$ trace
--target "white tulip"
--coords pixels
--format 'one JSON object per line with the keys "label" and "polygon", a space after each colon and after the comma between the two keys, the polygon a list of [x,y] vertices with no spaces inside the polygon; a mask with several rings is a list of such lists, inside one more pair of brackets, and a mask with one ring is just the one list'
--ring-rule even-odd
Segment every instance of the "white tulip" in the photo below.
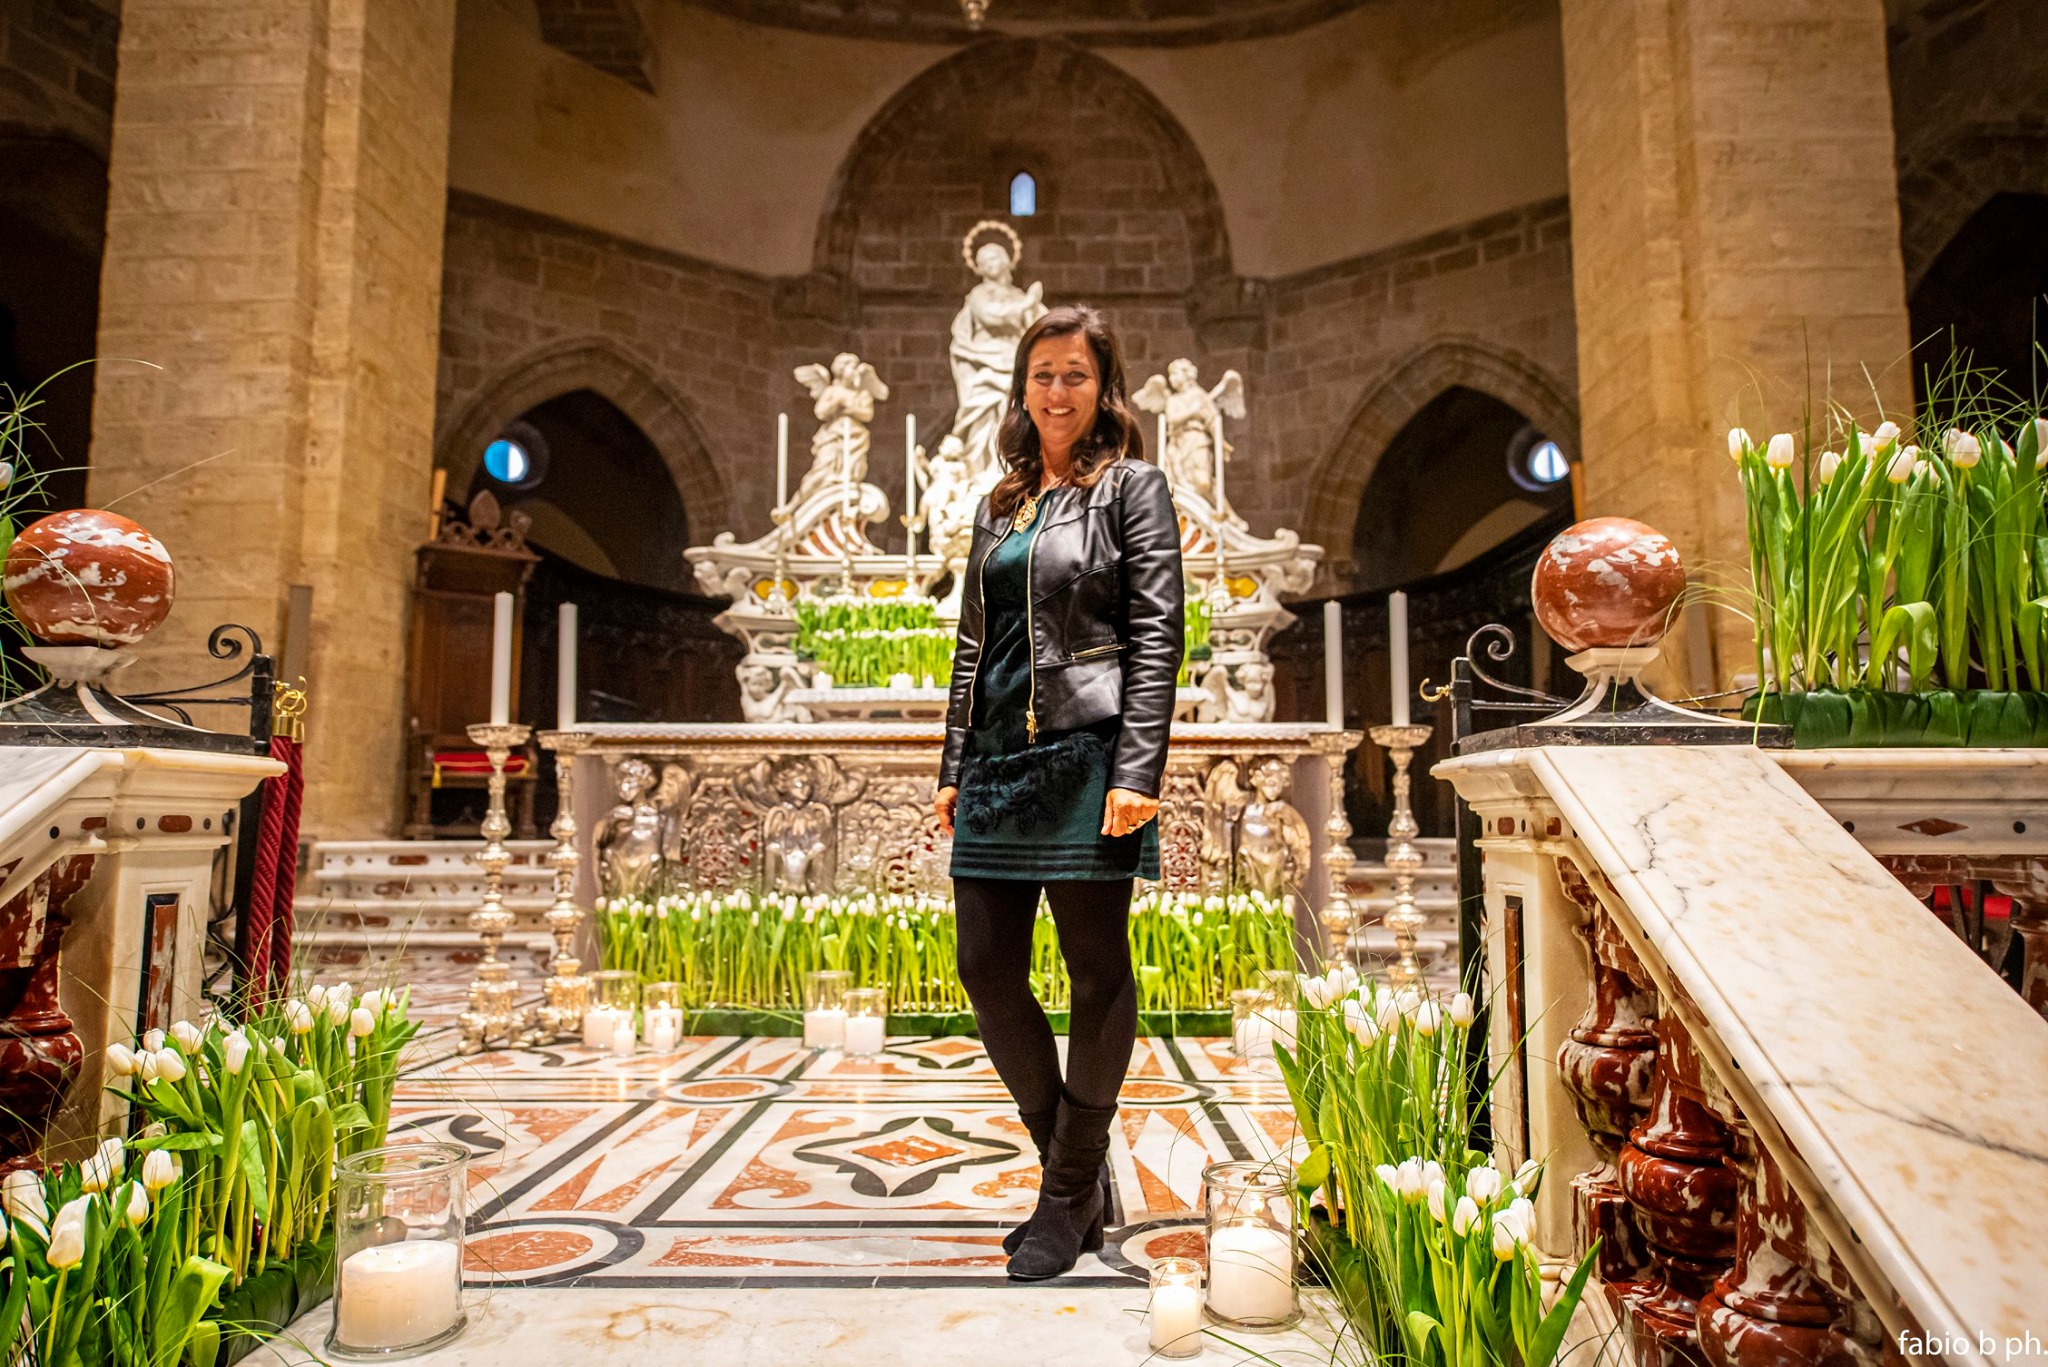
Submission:
{"label": "white tulip", "polygon": [[1519,1244],[1512,1227],[1501,1220],[1505,1211],[1496,1213],[1491,1229],[1491,1240],[1493,1255],[1499,1260],[1505,1262],[1513,1259]]}
{"label": "white tulip", "polygon": [[147,1154],[143,1160],[140,1175],[143,1184],[150,1192],[158,1192],[175,1183],[180,1175],[179,1160],[175,1154],[165,1150],[154,1150]]}
{"label": "white tulip", "polygon": [[51,1224],[46,1260],[53,1269],[66,1270],[75,1266],[83,1259],[85,1240],[85,1220],[89,1197],[82,1196],[61,1207]]}
{"label": "white tulip", "polygon": [[1470,1196],[1460,1196],[1450,1222],[1453,1232],[1462,1237],[1470,1234],[1481,1222],[1483,1218],[1479,1207]]}
{"label": "white tulip", "polygon": [[1445,1204],[1446,1184],[1440,1177],[1429,1182],[1425,1192],[1431,1217],[1441,1224],[1446,1218]]}
{"label": "white tulip", "polygon": [[1381,1031],[1375,1020],[1365,1009],[1365,1005],[1356,998],[1347,998],[1343,1005],[1344,1019],[1347,1027],[1361,1045],[1370,1046],[1379,1038]]}
{"label": "white tulip", "polygon": [[18,1169],[7,1174],[0,1182],[0,1207],[12,1220],[31,1229],[40,1237],[48,1238],[48,1210],[42,1179],[34,1172]]}
{"label": "white tulip", "polygon": [[373,1016],[381,1015],[387,1009],[387,994],[382,990],[374,989],[368,992],[364,993],[358,1004],[361,1009],[369,1011]]}
{"label": "white tulip", "polygon": [[285,1054],[286,1050],[283,1038],[278,1036],[273,1036],[268,1039],[269,1046],[273,1053],[281,1056]]}
{"label": "white tulip", "polygon": [[1496,1257],[1503,1261],[1511,1259],[1517,1249],[1530,1243],[1532,1228],[1532,1209],[1526,1201],[1517,1201],[1513,1206],[1495,1213],[1492,1218],[1492,1246]]}
{"label": "white tulip", "polygon": [[358,1006],[351,1014],[349,1026],[349,1034],[351,1038],[360,1038],[366,1036],[376,1028],[376,1017],[374,1012]]}
{"label": "white tulip", "polygon": [[349,1021],[353,1007],[353,996],[337,992],[330,992],[326,1004],[326,1012],[329,1023],[334,1026],[343,1026]]}
{"label": "white tulip", "polygon": [[136,1054],[129,1046],[120,1043],[116,1043],[109,1046],[106,1052],[106,1063],[108,1072],[115,1077],[127,1077],[136,1074],[139,1065]]}
{"label": "white tulip", "polygon": [[0,491],[4,491],[10,485],[14,472],[14,465],[10,462],[0,461]]}
{"label": "white tulip", "polygon": [[2036,471],[2048,469],[2048,418],[2037,418],[2033,420],[2033,425],[2037,447],[2035,465]]}
{"label": "white tulip", "polygon": [[1894,484],[1904,483],[1913,473],[1918,455],[1918,448],[1909,445],[1901,448],[1893,455],[1887,468],[1887,479]]}
{"label": "white tulip", "polygon": [[176,1051],[166,1048],[153,1055],[158,1078],[164,1081],[174,1084],[183,1080],[187,1074],[187,1067],[182,1057]]}
{"label": "white tulip", "polygon": [[1818,465],[1817,476],[1820,483],[1825,484],[1830,482],[1839,470],[1843,457],[1840,452],[1829,451],[1824,453]]}
{"label": "white tulip", "polygon": [[231,1075],[240,1075],[244,1069],[252,1046],[248,1037],[239,1030],[227,1036],[224,1048],[224,1061],[227,1072]]}
{"label": "white tulip", "polygon": [[1866,440],[1865,449],[1875,451],[1891,445],[1897,441],[1900,435],[1900,429],[1895,422],[1886,419]]}
{"label": "white tulip", "polygon": [[1381,1164],[1376,1166],[1375,1173],[1388,1189],[1398,1195],[1401,1191],[1401,1177],[1399,1169],[1390,1164]]}
{"label": "white tulip", "polygon": [[1796,441],[1790,433],[1777,433],[1770,438],[1766,454],[1767,463],[1772,469],[1783,470],[1789,469],[1794,463],[1796,458]]}
{"label": "white tulip", "polygon": [[1474,1000],[1470,993],[1460,992],[1453,997],[1449,1007],[1448,1014],[1452,1023],[1461,1028],[1470,1028],[1476,1019],[1476,1009]]}
{"label": "white tulip", "polygon": [[155,1054],[146,1051],[137,1055],[136,1074],[144,1085],[154,1083],[158,1078],[158,1066]]}
{"label": "white tulip", "polygon": [[169,1035],[189,1054],[196,1054],[200,1048],[203,1041],[203,1031],[189,1021],[179,1020],[170,1027]]}
{"label": "white tulip", "polygon": [[131,1227],[139,1227],[148,1217],[150,1206],[147,1194],[141,1184],[130,1184],[129,1189],[130,1194],[124,1212],[124,1218]]}
{"label": "white tulip", "polygon": [[1751,445],[1750,436],[1744,428],[1737,426],[1729,429],[1727,435],[1727,443],[1729,455],[1733,459],[1739,460]]}
{"label": "white tulip", "polygon": [[1526,1198],[1533,1195],[1543,1170],[1542,1161],[1531,1158],[1520,1165],[1513,1178],[1513,1185],[1519,1198]]}
{"label": "white tulip", "polygon": [[1347,995],[1360,986],[1360,976],[1355,967],[1347,963],[1339,966],[1332,974],[1340,981],[1340,994]]}
{"label": "white tulip", "polygon": [[150,1053],[160,1052],[164,1048],[166,1037],[165,1031],[160,1028],[151,1030],[145,1033],[142,1039],[142,1046],[144,1050]]}
{"label": "white tulip", "polygon": [[308,1033],[312,1028],[314,1016],[314,1009],[307,1001],[292,999],[287,1002],[285,1008],[285,1018],[289,1029],[295,1034],[302,1035]]}
{"label": "white tulip", "polygon": [[1499,1196],[1503,1188],[1503,1176],[1493,1167],[1479,1167],[1466,1174],[1465,1193],[1482,1205],[1489,1204]]}
{"label": "white tulip", "polygon": [[1959,429],[1950,428],[1944,437],[1944,450],[1954,465],[1962,469],[1973,469],[1981,458],[1982,451],[1981,444],[1975,436]]}
{"label": "white tulip", "polygon": [[1417,1032],[1426,1038],[1435,1036],[1442,1023],[1442,1010],[1435,1001],[1425,1001],[1417,1007],[1414,1017],[1414,1026]]}
{"label": "white tulip", "polygon": [[1374,1014],[1376,1020],[1382,1031],[1389,1031],[1395,1028],[1402,1015],[1401,1009],[1393,997],[1381,994],[1376,1001]]}

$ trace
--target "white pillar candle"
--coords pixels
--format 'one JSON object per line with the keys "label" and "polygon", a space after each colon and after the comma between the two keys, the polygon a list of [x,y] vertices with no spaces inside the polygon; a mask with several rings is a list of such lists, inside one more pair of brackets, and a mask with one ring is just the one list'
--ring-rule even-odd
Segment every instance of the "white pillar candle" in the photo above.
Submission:
{"label": "white pillar candle", "polygon": [[631,1017],[622,1014],[622,1018],[618,1020],[612,1031],[609,1046],[612,1053],[619,1058],[630,1058],[635,1054],[637,1047],[637,1036],[635,1026]]}
{"label": "white pillar candle", "polygon": [[510,592],[499,592],[494,597],[490,715],[491,725],[503,726],[509,723],[509,700],[511,681],[511,660],[514,598]]}
{"label": "white pillar candle", "polygon": [[561,603],[558,613],[558,730],[568,730],[576,724],[577,705],[578,645],[578,609],[576,603]]}
{"label": "white pillar candle", "polygon": [[1325,602],[1323,616],[1325,661],[1326,721],[1331,728],[1341,730],[1344,723],[1342,636],[1342,606],[1335,599]]}
{"label": "white pillar candle", "polygon": [[646,1043],[650,1053],[667,1054],[675,1051],[679,1038],[679,1029],[669,1011],[649,1012]]}
{"label": "white pillar candle", "polygon": [[807,1011],[804,1015],[803,1042],[805,1047],[819,1049],[844,1047],[846,1036],[847,1017],[844,1010],[837,1008],[822,1008]]}
{"label": "white pillar candle", "polygon": [[367,1247],[352,1254],[342,1263],[336,1299],[336,1339],[348,1348],[388,1350],[407,1347],[427,1341],[451,1327],[460,1316],[460,1254],[457,1244],[448,1240],[416,1240]]}
{"label": "white pillar candle", "polygon": [[884,1040],[884,1020],[881,1016],[863,1015],[848,1017],[844,1024],[845,1052],[850,1055],[876,1055],[882,1051]]}
{"label": "white pillar candle", "polygon": [[906,546],[906,572],[913,577],[915,573],[916,547],[917,478],[916,463],[916,415],[906,413],[905,426],[906,439],[905,513],[907,537]]}
{"label": "white pillar candle", "polygon": [[781,412],[778,416],[777,459],[777,483],[776,506],[779,510],[788,501],[789,415]]}
{"label": "white pillar candle", "polygon": [[585,1048],[596,1050],[604,1050],[610,1048],[611,1038],[618,1019],[610,1008],[598,1006],[586,1010],[583,1019],[583,1032],[582,1041]]}
{"label": "white pillar candle", "polygon": [[1287,1319],[1294,1311],[1292,1247],[1288,1234],[1263,1224],[1230,1224],[1209,1233],[1207,1306],[1222,1319],[1241,1322],[1275,1322]]}
{"label": "white pillar candle", "polygon": [[1173,1284],[1157,1287],[1151,1293],[1149,1347],[1156,1352],[1164,1352],[1177,1356],[1186,1355],[1198,1346],[1202,1328],[1202,1296],[1198,1286]]}
{"label": "white pillar candle", "polygon": [[1392,698],[1392,724],[1396,726],[1410,725],[1410,697],[1407,595],[1397,590],[1389,595],[1389,636],[1390,682]]}

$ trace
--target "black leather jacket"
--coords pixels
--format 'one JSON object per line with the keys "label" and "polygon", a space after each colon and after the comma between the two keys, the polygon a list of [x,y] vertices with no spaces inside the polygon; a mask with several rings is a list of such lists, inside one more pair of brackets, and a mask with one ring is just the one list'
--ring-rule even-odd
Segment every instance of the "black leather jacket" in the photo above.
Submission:
{"label": "black leather jacket", "polygon": [[[1148,463],[1121,458],[1091,487],[1059,493],[1036,540],[1030,564],[1033,734],[1071,730],[1122,714],[1107,784],[1156,798],[1160,790],[1184,644],[1183,575],[1178,518],[1162,470]],[[1010,530],[1009,521],[993,518],[985,498],[977,510],[955,652],[940,787],[957,786],[972,716],[974,683],[985,633],[981,572],[984,562]]]}

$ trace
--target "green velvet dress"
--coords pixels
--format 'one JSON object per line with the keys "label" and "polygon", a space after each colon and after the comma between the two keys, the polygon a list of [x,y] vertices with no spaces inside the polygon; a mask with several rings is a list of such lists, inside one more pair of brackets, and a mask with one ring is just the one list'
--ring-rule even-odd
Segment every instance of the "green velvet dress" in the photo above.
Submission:
{"label": "green velvet dress", "polygon": [[985,630],[966,751],[962,763],[951,867],[952,877],[1045,880],[1157,879],[1160,875],[1156,820],[1121,838],[1101,835],[1110,761],[1122,722],[1117,716],[1075,731],[1041,733],[1034,744],[1027,741],[1025,720],[1031,693],[1031,650],[1027,612],[1030,547],[1066,489],[1055,489],[1040,499],[1035,519],[1024,531],[1005,534],[981,569]]}

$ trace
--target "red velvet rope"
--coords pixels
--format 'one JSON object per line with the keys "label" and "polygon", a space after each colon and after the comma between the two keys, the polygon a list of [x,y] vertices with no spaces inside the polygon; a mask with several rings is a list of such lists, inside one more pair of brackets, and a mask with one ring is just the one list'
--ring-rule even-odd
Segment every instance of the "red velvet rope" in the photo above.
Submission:
{"label": "red velvet rope", "polygon": [[284,991],[291,980],[298,845],[304,790],[303,746],[298,740],[272,738],[272,755],[286,765],[282,830],[272,909],[270,969],[269,978],[276,991]]}
{"label": "red velvet rope", "polygon": [[[284,799],[290,776],[287,772],[264,780],[261,789],[261,809],[254,853],[248,904],[244,909],[246,961],[243,967],[244,998],[253,1010],[268,1001],[272,930],[274,921],[277,875],[283,847]],[[271,758],[284,761],[280,748],[290,743],[280,737],[273,737],[268,744]]]}

